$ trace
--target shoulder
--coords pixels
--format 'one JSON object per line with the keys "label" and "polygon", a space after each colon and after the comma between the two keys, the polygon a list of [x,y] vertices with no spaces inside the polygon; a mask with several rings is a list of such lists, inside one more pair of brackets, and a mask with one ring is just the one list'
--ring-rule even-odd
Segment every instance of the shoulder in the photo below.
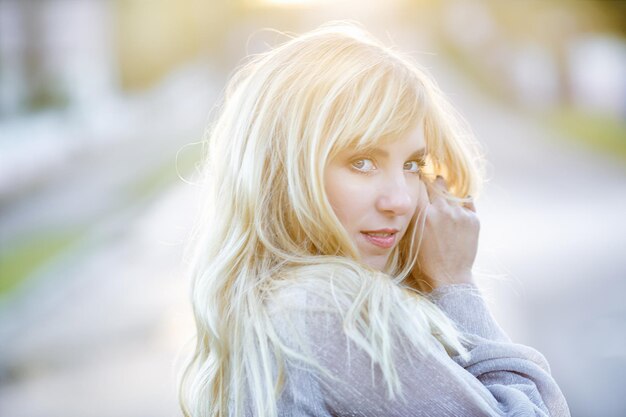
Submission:
{"label": "shoulder", "polygon": [[[266,311],[272,323],[281,337],[291,339],[297,337],[316,340],[318,344],[338,335],[342,327],[342,315],[337,304],[331,297],[327,297],[328,291],[320,291],[319,287],[315,289],[305,283],[291,283],[283,286],[272,292],[266,301]],[[320,325],[325,322],[325,326]]]}
{"label": "shoulder", "polygon": [[290,357],[287,378],[289,382],[286,397],[305,388],[310,393],[301,397],[323,398],[323,402],[334,415],[349,415],[355,411],[365,416],[383,415],[396,416],[429,415],[422,409],[431,410],[429,401],[440,399],[451,400],[455,390],[449,396],[447,390],[451,381],[456,381],[464,387],[470,382],[458,377],[459,367],[450,359],[441,345],[429,333],[425,336],[439,348],[427,352],[420,349],[400,333],[390,328],[369,340],[370,333],[375,332],[375,326],[367,322],[374,317],[364,315],[359,318],[356,331],[350,331],[350,320],[345,318],[336,301],[309,289],[306,285],[295,285],[283,288],[269,301],[268,311],[282,341],[296,354]]}

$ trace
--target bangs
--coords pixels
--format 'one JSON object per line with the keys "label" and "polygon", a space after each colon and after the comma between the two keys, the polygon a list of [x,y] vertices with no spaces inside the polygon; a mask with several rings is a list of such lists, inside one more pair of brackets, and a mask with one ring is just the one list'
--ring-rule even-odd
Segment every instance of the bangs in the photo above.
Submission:
{"label": "bangs", "polygon": [[358,151],[367,151],[387,142],[393,141],[410,131],[425,115],[427,105],[425,92],[419,81],[415,78],[411,72],[396,65],[389,68],[374,68],[363,74],[361,78],[350,83],[336,98],[334,116],[341,122],[332,124],[340,128],[340,132],[328,132],[331,137],[336,137],[329,155],[331,158],[346,149],[354,149]]}

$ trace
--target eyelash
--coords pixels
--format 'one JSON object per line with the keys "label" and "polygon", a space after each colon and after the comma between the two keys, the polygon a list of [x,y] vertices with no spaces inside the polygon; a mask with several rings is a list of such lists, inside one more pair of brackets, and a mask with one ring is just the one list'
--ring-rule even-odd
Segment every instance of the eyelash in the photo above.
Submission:
{"label": "eyelash", "polygon": [[[372,171],[378,168],[374,168],[368,171],[360,169],[355,167],[355,163],[367,160],[371,161],[374,166],[375,166],[373,157],[361,157],[352,161],[350,165],[355,170],[359,173],[368,175],[372,173]],[[418,166],[418,172],[408,171],[411,173],[419,175],[422,173],[422,168],[426,165],[425,161],[421,160],[411,160],[405,162],[405,165],[412,162],[416,162]]]}

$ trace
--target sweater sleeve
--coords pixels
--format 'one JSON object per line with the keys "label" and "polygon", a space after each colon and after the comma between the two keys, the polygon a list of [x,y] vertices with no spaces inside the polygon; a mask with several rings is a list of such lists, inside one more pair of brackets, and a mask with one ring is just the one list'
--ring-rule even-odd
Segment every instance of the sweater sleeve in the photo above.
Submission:
{"label": "sweater sleeve", "polygon": [[400,395],[390,398],[379,364],[373,363],[369,354],[358,347],[346,337],[341,321],[336,315],[317,313],[306,315],[306,333],[313,351],[308,352],[325,371],[312,373],[317,388],[323,401],[324,415],[345,416],[401,416],[405,417],[418,416],[569,416],[567,405],[558,387],[550,374],[547,362],[540,353],[529,347],[512,343],[492,317],[477,289],[473,287],[453,286],[437,290],[432,296],[433,301],[449,316],[473,343],[473,347],[465,359],[449,356],[439,342],[432,338],[433,344],[440,346],[432,352],[424,353],[409,349],[402,340],[394,340],[392,344],[398,378],[401,388]]}
{"label": "sweater sleeve", "polygon": [[[497,402],[500,410],[506,415],[532,415],[569,416],[570,414],[565,398],[551,375],[548,362],[541,353],[530,347],[513,343],[493,318],[478,288],[472,284],[460,284],[440,287],[430,294],[431,299],[452,319],[461,331],[473,344],[469,358],[453,357],[452,360],[472,375],[486,387]],[[517,413],[527,408],[529,412],[522,414]]]}

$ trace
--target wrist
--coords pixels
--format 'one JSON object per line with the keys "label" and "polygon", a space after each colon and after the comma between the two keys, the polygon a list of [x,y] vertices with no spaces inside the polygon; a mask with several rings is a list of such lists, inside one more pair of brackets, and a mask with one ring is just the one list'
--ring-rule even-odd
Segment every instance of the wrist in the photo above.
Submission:
{"label": "wrist", "polygon": [[435,288],[442,286],[448,285],[463,284],[475,284],[475,282],[472,271],[468,270],[450,274],[451,273],[443,273],[435,275],[430,278]]}

